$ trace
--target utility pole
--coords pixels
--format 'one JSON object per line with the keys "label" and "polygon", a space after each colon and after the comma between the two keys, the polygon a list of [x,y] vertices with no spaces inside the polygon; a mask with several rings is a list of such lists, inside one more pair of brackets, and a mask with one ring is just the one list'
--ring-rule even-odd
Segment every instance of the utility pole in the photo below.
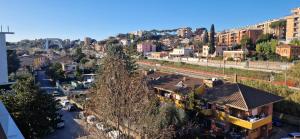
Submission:
{"label": "utility pole", "polygon": [[226,60],[223,60],[223,74],[225,77],[225,68]]}
{"label": "utility pole", "polygon": [[287,64],[286,62],[285,69],[285,84],[287,87]]}

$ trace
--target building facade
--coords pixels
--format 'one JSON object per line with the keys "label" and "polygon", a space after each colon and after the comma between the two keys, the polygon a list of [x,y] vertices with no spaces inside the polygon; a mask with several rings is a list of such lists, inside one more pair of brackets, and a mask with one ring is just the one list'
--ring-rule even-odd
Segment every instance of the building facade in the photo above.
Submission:
{"label": "building facade", "polygon": [[288,42],[294,39],[300,39],[300,22],[299,24],[300,20],[300,7],[298,8],[296,8],[291,10],[292,14],[291,15],[286,17],[286,39]]}
{"label": "building facade", "polygon": [[240,44],[242,39],[244,36],[248,36],[254,44],[259,37],[259,36],[263,34],[263,31],[260,29],[236,29],[234,30],[226,31],[218,33],[217,36],[217,44],[220,45],[231,46]]}
{"label": "building facade", "polygon": [[14,34],[11,32],[2,32],[2,27],[1,25],[0,40],[0,65],[1,63],[0,70],[0,84],[5,83],[9,82],[8,81],[8,72],[7,59],[7,55],[6,40],[6,36],[4,35],[9,34]]}
{"label": "building facade", "polygon": [[279,56],[285,57],[290,59],[291,58],[300,58],[300,46],[296,46],[290,45],[284,44],[286,45],[281,45],[276,47],[276,54],[281,55]]}
{"label": "building facade", "polygon": [[152,41],[144,41],[146,42],[139,43],[137,46],[137,52],[142,53],[144,55],[146,55],[150,52],[156,52],[156,45],[154,45]]}
{"label": "building facade", "polygon": [[177,30],[177,36],[183,38],[188,38],[192,37],[193,33],[191,28],[187,27],[188,28],[181,28]]}
{"label": "building facade", "polygon": [[172,52],[169,53],[169,56],[172,57],[188,57],[193,53],[193,49],[187,48],[174,48]]}

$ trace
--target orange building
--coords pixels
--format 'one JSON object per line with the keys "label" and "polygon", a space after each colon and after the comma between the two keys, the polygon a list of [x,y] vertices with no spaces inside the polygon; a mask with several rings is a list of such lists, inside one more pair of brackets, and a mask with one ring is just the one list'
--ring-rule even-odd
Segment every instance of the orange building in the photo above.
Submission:
{"label": "orange building", "polygon": [[217,35],[217,44],[220,45],[232,46],[233,45],[240,44],[243,37],[247,35],[252,41],[254,44],[258,38],[264,32],[260,29],[241,29],[239,30],[234,30],[230,31],[222,32],[218,34]]}
{"label": "orange building", "polygon": [[280,56],[289,58],[298,57],[299,59],[300,55],[300,46],[296,46],[285,44],[286,45],[281,45],[276,47],[276,54],[280,55]]}

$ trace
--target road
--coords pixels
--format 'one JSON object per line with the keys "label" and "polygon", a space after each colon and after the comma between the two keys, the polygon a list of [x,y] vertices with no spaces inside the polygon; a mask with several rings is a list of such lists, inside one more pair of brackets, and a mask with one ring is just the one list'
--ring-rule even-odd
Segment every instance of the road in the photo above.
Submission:
{"label": "road", "polygon": [[75,139],[84,136],[88,135],[87,134],[84,129],[83,126],[85,123],[83,120],[75,119],[76,116],[78,112],[70,112],[63,110],[61,112],[62,116],[63,115],[62,119],[64,120],[65,126],[65,127],[61,129],[58,129],[53,133],[44,138],[47,139]]}
{"label": "road", "polygon": [[[80,126],[84,124],[84,121],[77,119],[75,119],[76,116],[78,112],[70,112],[63,110],[61,110],[61,114],[63,115],[62,119],[64,120],[65,127],[61,129],[58,129],[53,133],[44,138],[47,139],[73,139],[78,138],[85,135],[85,130]],[[52,93],[52,92],[57,89],[51,85],[50,79],[48,79],[45,73],[45,71],[37,71],[37,81],[40,87],[48,93]]]}

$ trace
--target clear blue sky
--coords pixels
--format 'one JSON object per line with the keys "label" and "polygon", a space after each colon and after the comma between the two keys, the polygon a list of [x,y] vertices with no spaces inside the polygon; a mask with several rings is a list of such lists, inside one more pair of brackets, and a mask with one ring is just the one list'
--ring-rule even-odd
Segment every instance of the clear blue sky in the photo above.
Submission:
{"label": "clear blue sky", "polygon": [[290,14],[290,9],[296,7],[300,7],[300,0],[0,0],[0,24],[9,26],[16,34],[8,36],[8,41],[17,41],[23,39],[30,39],[51,37],[60,38],[81,39],[87,35],[98,40],[120,33],[124,33],[134,31],[140,29],[146,30],[157,29],[171,29],[180,27],[189,26],[194,29],[197,27],[205,27],[209,28],[213,22],[217,31],[224,29],[252,24],[273,18],[281,17]]}

